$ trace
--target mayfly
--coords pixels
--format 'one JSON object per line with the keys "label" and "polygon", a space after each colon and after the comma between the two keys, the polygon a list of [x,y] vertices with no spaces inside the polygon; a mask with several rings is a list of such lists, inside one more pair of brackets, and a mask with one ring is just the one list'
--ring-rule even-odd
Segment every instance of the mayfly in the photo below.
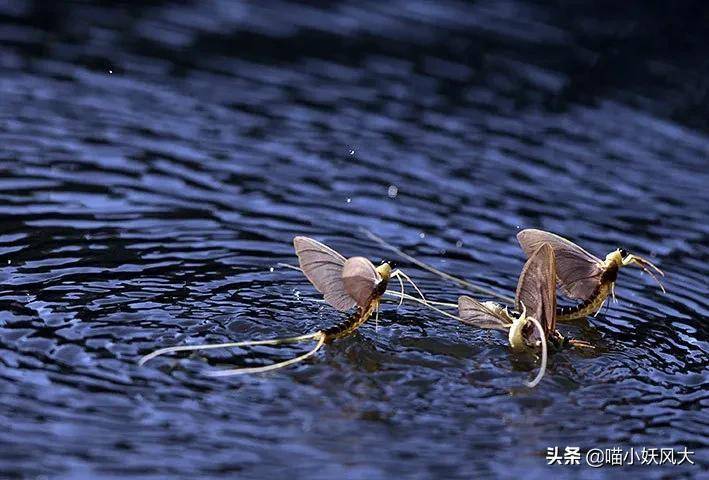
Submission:
{"label": "mayfly", "polygon": [[262,367],[249,367],[208,372],[208,376],[225,376],[239,374],[264,372],[284,367],[306,359],[314,354],[325,344],[346,336],[352,333],[369,319],[373,313],[377,314],[382,295],[386,292],[389,280],[393,277],[397,277],[402,287],[401,300],[408,296],[403,293],[403,278],[412,284],[421,297],[420,303],[426,304],[422,293],[409,277],[398,269],[394,270],[389,262],[384,262],[377,268],[365,257],[354,257],[347,259],[331,248],[308,237],[296,236],[293,241],[301,270],[317,290],[323,295],[325,302],[340,311],[356,310],[343,322],[332,327],[305,335],[267,340],[170,347],[157,350],[141,358],[139,364],[143,364],[149,360],[163,354],[182,351],[252,346],[259,345],[276,345],[312,341],[317,344],[311,350],[295,358]]}
{"label": "mayfly", "polygon": [[[512,349],[516,351],[521,351],[531,348],[541,347],[541,362],[539,374],[527,386],[536,387],[546,371],[548,343],[559,344],[563,343],[563,338],[556,329],[556,268],[554,252],[550,244],[543,244],[530,256],[523,268],[519,278],[515,298],[515,308],[517,313],[510,312],[507,308],[493,302],[480,302],[468,296],[459,296],[458,305],[460,320],[478,327],[508,331],[508,340]],[[577,346],[590,346],[584,342],[572,340],[568,343]]]}
{"label": "mayfly", "polygon": [[517,238],[522,248],[528,256],[534,253],[542,244],[548,244],[553,248],[556,259],[556,275],[563,294],[571,299],[580,300],[579,304],[568,307],[562,307],[557,310],[557,321],[565,321],[597,314],[610,294],[615,298],[614,289],[619,269],[624,266],[636,265],[651,276],[660,286],[664,293],[665,289],[659,279],[650,269],[663,276],[663,272],[649,261],[639,256],[631,254],[621,247],[610,253],[602,260],[570,241],[552,233],[534,229],[524,229],[517,234]]}

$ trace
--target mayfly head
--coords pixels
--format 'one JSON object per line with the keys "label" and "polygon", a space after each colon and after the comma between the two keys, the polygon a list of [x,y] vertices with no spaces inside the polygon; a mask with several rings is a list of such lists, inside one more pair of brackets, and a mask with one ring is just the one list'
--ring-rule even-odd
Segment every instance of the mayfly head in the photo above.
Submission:
{"label": "mayfly head", "polygon": [[512,323],[508,335],[510,346],[515,350],[519,350],[525,348],[526,346],[525,340],[523,332],[528,320],[526,311],[526,307],[523,302],[521,305],[522,311],[518,317],[512,317]]}
{"label": "mayfly head", "polygon": [[388,280],[391,276],[392,272],[396,270],[395,269],[394,262],[386,260],[379,265],[376,269],[383,281],[384,280]]}
{"label": "mayfly head", "polygon": [[665,291],[664,287],[660,279],[654,274],[656,273],[664,277],[664,272],[663,272],[651,262],[640,256],[632,254],[622,247],[606,255],[606,265],[616,265],[619,267],[632,265],[641,269],[655,280],[664,293]]}
{"label": "mayfly head", "polygon": [[623,266],[623,261],[628,255],[627,251],[619,248],[607,254],[605,259],[605,263],[607,267],[614,265],[618,267]]}
{"label": "mayfly head", "polygon": [[530,323],[534,326],[540,338],[539,344],[541,348],[541,362],[540,369],[536,377],[526,385],[531,388],[537,385],[541,380],[545,374],[547,362],[547,343],[544,328],[538,320],[532,317],[528,317],[525,304],[521,303],[522,312],[517,319],[513,318],[509,333],[509,341],[513,350],[522,350],[528,347],[525,336],[525,327]]}

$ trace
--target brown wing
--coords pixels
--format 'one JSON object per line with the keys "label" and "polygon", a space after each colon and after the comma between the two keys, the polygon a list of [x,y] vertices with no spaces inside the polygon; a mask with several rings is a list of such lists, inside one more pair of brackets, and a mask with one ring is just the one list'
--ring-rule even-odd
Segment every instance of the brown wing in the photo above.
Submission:
{"label": "brown wing", "polygon": [[342,277],[345,290],[349,296],[355,300],[358,306],[363,307],[367,306],[375,292],[377,285],[380,281],[380,277],[375,268],[369,260],[363,257],[353,257],[346,260],[342,273]]}
{"label": "brown wing", "polygon": [[591,297],[600,283],[603,271],[601,260],[577,245],[555,234],[535,229],[524,229],[517,234],[517,238],[526,255],[529,257],[540,248],[542,244],[547,243],[553,248],[556,260],[556,273],[563,294],[571,299],[586,300]]}
{"label": "brown wing", "polygon": [[474,299],[468,296],[459,296],[458,303],[459,316],[463,322],[482,328],[497,329],[504,330],[508,329],[510,323],[508,318]]}
{"label": "brown wing", "polygon": [[342,255],[323,244],[307,237],[297,236],[293,241],[295,250],[298,257],[300,266],[304,274],[319,292],[323,294],[325,301],[333,307],[340,311],[346,311],[355,306],[356,302],[345,290],[342,275],[346,260]]}
{"label": "brown wing", "polygon": [[555,274],[556,266],[554,250],[550,244],[544,243],[530,257],[525,264],[519,278],[516,294],[516,309],[521,312],[523,303],[526,308],[526,314],[535,318],[541,323],[547,336],[555,331],[556,313],[556,278]]}

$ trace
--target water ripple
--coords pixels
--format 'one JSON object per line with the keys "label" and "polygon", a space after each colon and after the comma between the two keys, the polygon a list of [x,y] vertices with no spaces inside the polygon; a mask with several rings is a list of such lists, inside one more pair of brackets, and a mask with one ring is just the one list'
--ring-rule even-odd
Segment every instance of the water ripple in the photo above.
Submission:
{"label": "water ripple", "polygon": [[[348,0],[321,7],[283,1],[266,5],[217,1],[130,8],[78,3],[55,15],[23,0],[0,6],[0,143],[0,386],[4,400],[0,408],[0,465],[7,476],[128,477],[226,476],[319,478],[546,477],[544,454],[549,446],[690,448],[701,465],[674,468],[672,478],[691,477],[707,465],[707,240],[709,236],[706,112],[696,114],[685,94],[700,71],[643,37],[656,26],[645,17],[622,18],[662,61],[673,81],[658,73],[661,66],[624,49],[619,53],[645,80],[632,84],[599,44],[608,18],[579,6],[557,10],[526,2],[399,2],[367,8]],[[565,334],[596,343],[597,352],[562,352],[552,357],[546,377],[534,391],[522,387],[538,368],[531,359],[511,355],[502,334],[477,331],[413,306],[385,304],[378,327],[371,323],[302,364],[274,374],[213,380],[201,375],[205,368],[255,365],[294,355],[299,347],[237,349],[158,359],[142,368],[135,363],[140,356],[158,347],[301,334],[337,323],[341,315],[315,301],[316,292],[299,273],[277,268],[279,262],[294,263],[292,236],[310,234],[347,255],[389,256],[360,233],[359,227],[370,228],[429,264],[508,294],[513,293],[524,256],[513,238],[520,227],[544,228],[569,236],[600,257],[619,246],[648,257],[667,273],[663,295],[648,277],[631,268],[620,271],[616,302],[596,318],[561,326]],[[404,262],[402,266],[432,298],[453,302],[461,291]],[[670,470],[646,468],[648,478],[660,478]],[[583,29],[569,24],[583,17]]]}

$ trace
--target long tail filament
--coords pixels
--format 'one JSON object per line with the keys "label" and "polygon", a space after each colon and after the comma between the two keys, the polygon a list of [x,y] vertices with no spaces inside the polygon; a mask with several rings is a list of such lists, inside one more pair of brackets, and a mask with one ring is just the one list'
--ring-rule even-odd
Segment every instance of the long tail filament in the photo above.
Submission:
{"label": "long tail filament", "polygon": [[316,336],[310,337],[317,340],[316,346],[312,349],[304,354],[288,360],[261,367],[252,367],[218,370],[208,371],[205,375],[212,377],[221,377],[244,374],[261,373],[278,369],[300,362],[314,355],[324,344],[326,340],[326,337],[322,332],[318,331]]}
{"label": "long tail filament", "polygon": [[385,241],[385,240],[367,229],[361,228],[361,231],[371,239],[375,241],[384,247],[396,253],[407,260],[423,269],[428,271],[440,277],[456,283],[470,290],[503,300],[508,303],[514,303],[514,299],[500,294],[490,289],[485,288],[446,273],[431,266],[405,253],[401,250]]}
{"label": "long tail filament", "polygon": [[540,336],[541,340],[541,346],[542,352],[540,369],[538,374],[531,382],[527,383],[527,387],[531,388],[535,387],[541,380],[545,373],[547,365],[547,343],[545,334],[542,326],[539,321],[532,317],[527,317],[535,326]]}
{"label": "long tail filament", "polygon": [[314,348],[305,354],[299,356],[285,361],[261,367],[250,367],[207,372],[207,375],[212,377],[249,373],[258,373],[278,369],[301,361],[315,354],[324,344],[326,337],[322,331],[318,331],[313,333],[298,336],[263,340],[234,342],[210,344],[194,345],[186,345],[162,348],[142,357],[137,364],[142,365],[155,357],[170,353],[211,349],[243,347],[265,345],[278,345],[302,342],[306,340],[316,340],[317,344]]}
{"label": "long tail filament", "polygon": [[447,306],[445,307],[457,308],[457,305],[448,303],[440,302],[434,302],[423,300],[419,298],[406,294],[402,294],[398,292],[388,290],[383,293],[386,295],[398,297],[402,297],[408,300],[418,303],[427,307],[443,315],[448,317],[462,322],[462,320],[457,316],[449,313],[436,307],[433,305]]}

